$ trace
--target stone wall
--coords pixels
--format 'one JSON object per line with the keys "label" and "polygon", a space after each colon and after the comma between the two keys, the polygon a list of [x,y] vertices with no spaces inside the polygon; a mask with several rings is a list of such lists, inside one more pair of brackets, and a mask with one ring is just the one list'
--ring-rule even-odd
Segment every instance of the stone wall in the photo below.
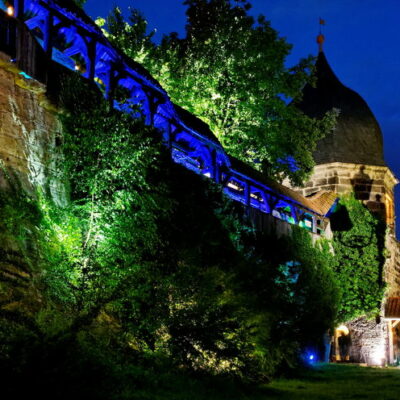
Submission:
{"label": "stone wall", "polygon": [[386,255],[387,257],[383,273],[383,277],[385,282],[387,286],[386,291],[386,297],[395,297],[400,296],[400,243],[395,237],[394,232],[388,232],[386,240]]}
{"label": "stone wall", "polygon": [[49,190],[56,201],[65,201],[64,189],[60,182],[61,178],[56,165],[58,157],[57,150],[57,144],[61,139],[61,124],[57,116],[57,112],[47,100],[45,95],[46,89],[44,85],[32,79],[26,79],[10,60],[8,56],[0,52],[0,161],[2,165],[13,171],[20,179],[26,190],[31,191],[38,187]]}
{"label": "stone wall", "polygon": [[395,237],[392,231],[388,231],[386,239],[386,253],[387,257],[383,272],[383,279],[386,284],[385,296],[382,300],[380,317],[377,320],[373,319],[370,320],[363,317],[351,321],[346,324],[350,331],[352,342],[350,354],[350,360],[354,362],[365,363],[375,365],[389,362],[389,344],[390,336],[388,330],[388,322],[384,318],[384,312],[385,300],[389,297],[395,297],[400,296],[400,244]]}
{"label": "stone wall", "polygon": [[387,329],[387,323],[384,321],[369,320],[364,317],[362,317],[345,324],[349,329],[351,338],[350,357],[350,362],[365,363],[372,365],[381,365],[385,363],[387,358],[387,342],[388,338]]}
{"label": "stone wall", "polygon": [[[32,79],[25,78],[13,63],[9,62],[10,56],[0,52],[0,189],[3,195],[11,197],[13,187],[34,196],[39,188],[51,195],[58,204],[65,203],[66,199],[65,191],[60,174],[56,171],[58,157],[57,146],[61,133],[61,125],[56,111],[47,100],[45,95],[46,89],[44,85]],[[40,308],[41,302],[40,290],[35,287],[34,277],[37,272],[35,260],[39,257],[35,248],[35,227],[27,224],[20,228],[24,231],[24,239],[13,237],[1,224],[0,235],[0,314],[9,313],[19,314],[17,320],[27,318]]]}
{"label": "stone wall", "polygon": [[398,183],[390,169],[385,166],[378,166],[343,163],[336,162],[327,164],[317,165],[309,181],[302,188],[293,188],[305,196],[310,196],[321,190],[332,191],[341,194],[354,192],[356,198],[362,201],[373,212],[381,215],[390,227],[394,225],[394,198],[393,187]]}

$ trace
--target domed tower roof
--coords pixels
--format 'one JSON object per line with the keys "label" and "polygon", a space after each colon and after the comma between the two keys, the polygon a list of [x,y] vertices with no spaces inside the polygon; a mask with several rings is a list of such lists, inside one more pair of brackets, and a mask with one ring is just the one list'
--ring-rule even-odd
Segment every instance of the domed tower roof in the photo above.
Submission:
{"label": "domed tower roof", "polygon": [[303,88],[303,100],[297,105],[306,115],[319,118],[333,108],[340,110],[336,126],[332,132],[327,134],[318,144],[314,156],[316,164],[322,164],[336,162],[376,165],[385,165],[383,154],[383,143],[381,130],[376,119],[367,104],[360,95],[343,85],[336,76],[329,65],[324,53],[320,50],[316,64],[316,88],[308,84]]}

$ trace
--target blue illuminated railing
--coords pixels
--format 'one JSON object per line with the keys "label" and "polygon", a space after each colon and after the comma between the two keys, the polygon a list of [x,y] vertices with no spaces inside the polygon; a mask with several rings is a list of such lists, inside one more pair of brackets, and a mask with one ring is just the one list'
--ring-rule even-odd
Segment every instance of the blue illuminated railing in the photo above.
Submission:
{"label": "blue illuminated railing", "polygon": [[[165,143],[170,149],[174,161],[197,173],[210,178],[223,185],[225,193],[232,199],[267,214],[272,215],[291,224],[296,224],[316,233],[317,222],[325,221],[324,215],[254,179],[234,168],[230,159],[220,144],[212,135],[197,131],[181,116],[182,112],[170,100],[167,94],[154,78],[141,66],[118,52],[103,35],[101,31],[86,15],[83,11],[71,3],[66,8],[54,0],[11,0],[9,8],[1,7],[8,15],[0,25],[5,31],[12,29],[4,26],[13,21],[23,21],[49,58],[67,68],[78,72],[84,77],[94,81],[107,98],[112,99],[115,107],[122,111],[133,110],[132,105],[140,107],[146,119],[146,123],[162,130]],[[118,91],[123,91],[127,100],[122,103],[118,102],[115,97]],[[6,36],[0,30],[0,41],[6,40]]]}

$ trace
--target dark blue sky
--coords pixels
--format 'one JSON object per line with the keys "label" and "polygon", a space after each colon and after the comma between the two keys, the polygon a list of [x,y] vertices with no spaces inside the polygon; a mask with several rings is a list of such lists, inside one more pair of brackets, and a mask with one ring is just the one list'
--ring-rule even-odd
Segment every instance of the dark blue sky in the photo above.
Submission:
{"label": "dark blue sky", "polygon": [[[317,47],[315,39],[318,32],[318,18],[322,17],[326,22],[324,29],[326,40],[324,48],[328,61],[342,83],[356,91],[366,100],[381,126],[384,138],[386,162],[396,175],[400,178],[400,63],[400,0],[249,0],[253,5],[252,13],[256,15],[262,13],[270,20],[273,27],[294,46],[292,53],[288,59],[288,65],[294,64],[300,58],[310,54],[317,55]],[[182,4],[183,0],[88,0],[85,8],[90,17],[106,16],[109,10],[117,3],[124,11],[130,6],[140,9],[149,21],[150,28],[156,28],[158,37],[171,31],[183,32],[185,21],[185,8]],[[397,190],[397,214],[400,215],[400,190]]]}

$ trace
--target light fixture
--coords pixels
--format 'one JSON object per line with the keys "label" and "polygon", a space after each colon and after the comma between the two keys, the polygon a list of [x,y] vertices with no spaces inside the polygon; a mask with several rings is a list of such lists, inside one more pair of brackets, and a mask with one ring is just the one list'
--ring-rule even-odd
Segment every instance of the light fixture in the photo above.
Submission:
{"label": "light fixture", "polygon": [[336,328],[336,329],[338,333],[342,332],[344,335],[348,335],[349,334],[349,330],[347,326],[343,325],[340,325],[340,326]]}
{"label": "light fixture", "polygon": [[14,8],[12,6],[8,6],[7,9],[7,11],[6,11],[9,16],[14,16]]}

